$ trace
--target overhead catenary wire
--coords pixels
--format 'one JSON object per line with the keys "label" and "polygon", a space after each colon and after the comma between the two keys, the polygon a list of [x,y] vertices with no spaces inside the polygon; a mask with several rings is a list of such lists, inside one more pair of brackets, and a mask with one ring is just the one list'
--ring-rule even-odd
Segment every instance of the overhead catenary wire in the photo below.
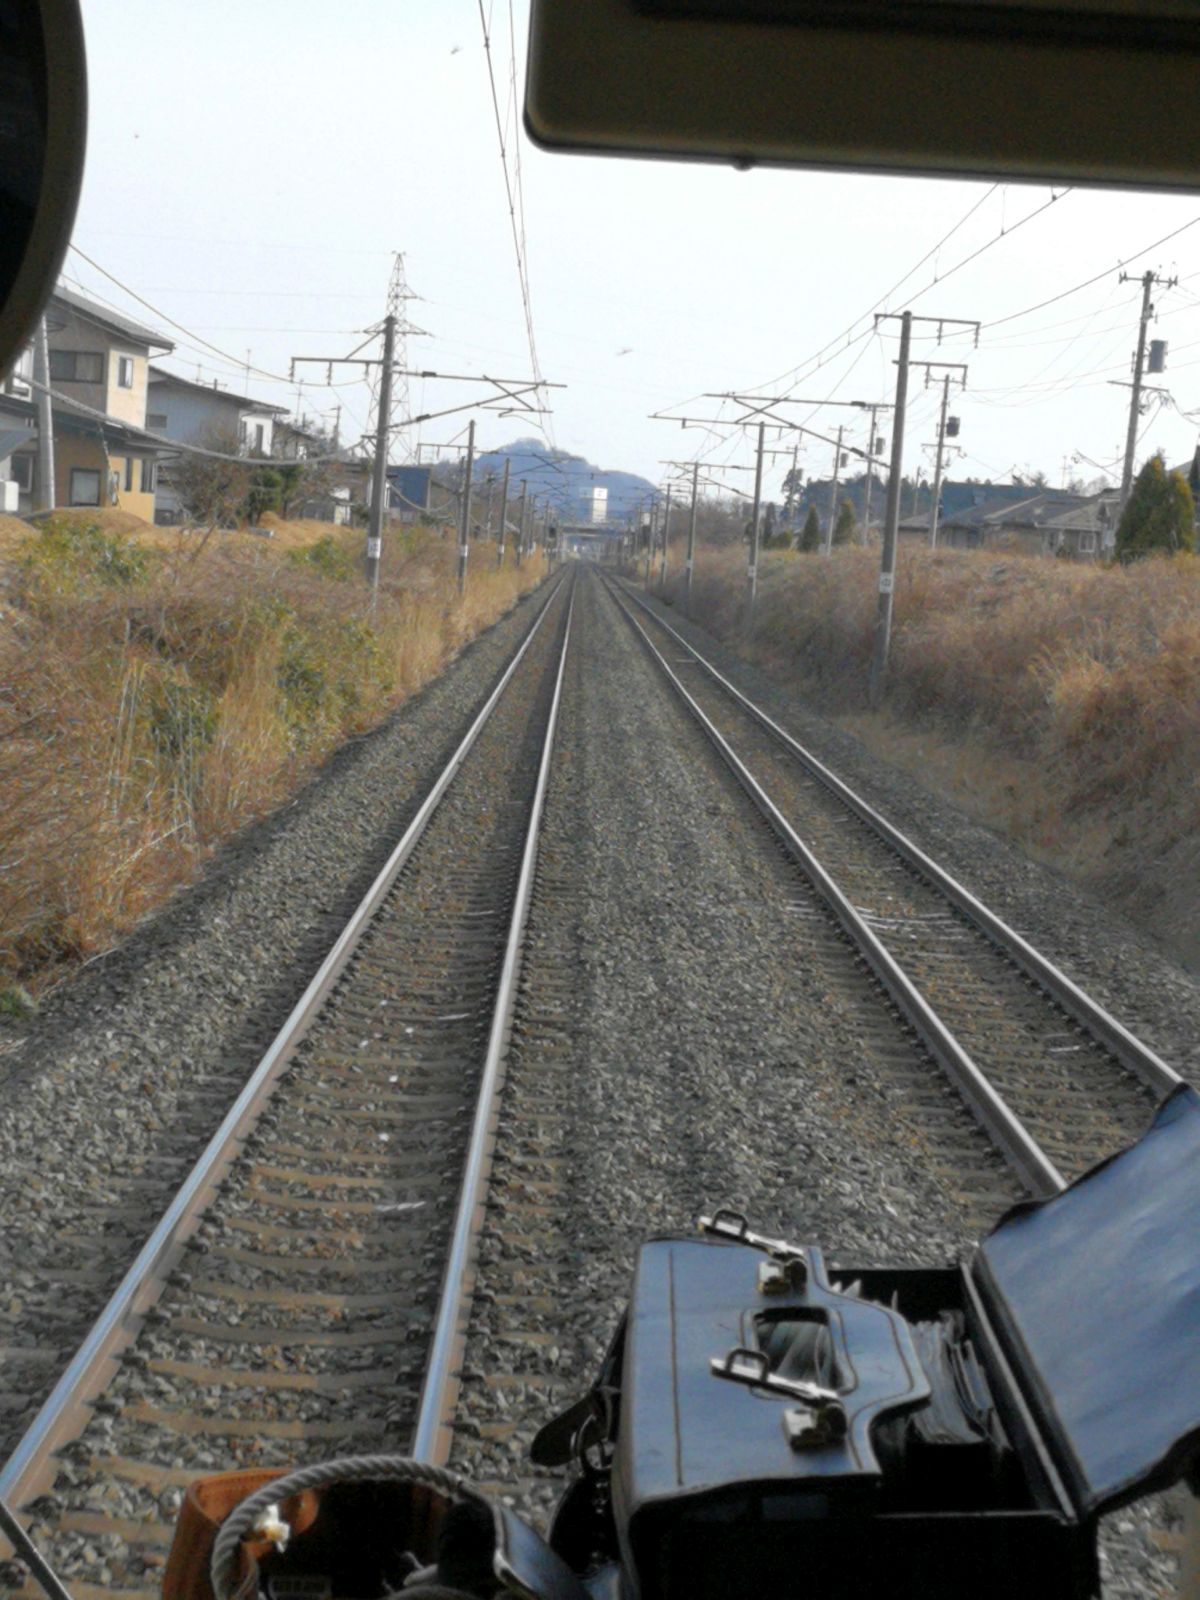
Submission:
{"label": "overhead catenary wire", "polygon": [[[528,272],[527,245],[519,145],[519,134],[514,143],[514,171],[510,174],[505,124],[501,111],[492,56],[490,31],[482,0],[478,0],[478,6],[490,92],[499,147],[504,185],[514,249],[532,371],[536,385],[541,386],[542,375],[536,347]],[[515,26],[510,5],[510,28],[512,36],[512,47],[510,67],[511,79],[515,89]],[[545,431],[553,436],[549,427]]]}

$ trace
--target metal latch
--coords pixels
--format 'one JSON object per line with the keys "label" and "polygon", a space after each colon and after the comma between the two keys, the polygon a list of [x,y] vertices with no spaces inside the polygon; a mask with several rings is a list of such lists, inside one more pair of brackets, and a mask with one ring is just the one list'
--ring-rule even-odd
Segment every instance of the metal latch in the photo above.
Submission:
{"label": "metal latch", "polygon": [[754,1388],[762,1388],[775,1395],[802,1400],[803,1406],[790,1407],[784,1412],[782,1421],[785,1436],[794,1450],[820,1447],[844,1438],[848,1427],[845,1409],[838,1391],[805,1380],[783,1376],[771,1370],[766,1352],[738,1346],[723,1358],[715,1357],[710,1359],[710,1370],[713,1376]]}
{"label": "metal latch", "polygon": [[764,1251],[784,1266],[773,1270],[759,1267],[759,1290],[765,1294],[803,1290],[808,1278],[808,1263],[803,1248],[788,1241],[760,1234],[751,1229],[745,1215],[730,1208],[721,1208],[709,1216],[701,1215],[698,1219],[699,1230],[705,1234],[739,1243]]}

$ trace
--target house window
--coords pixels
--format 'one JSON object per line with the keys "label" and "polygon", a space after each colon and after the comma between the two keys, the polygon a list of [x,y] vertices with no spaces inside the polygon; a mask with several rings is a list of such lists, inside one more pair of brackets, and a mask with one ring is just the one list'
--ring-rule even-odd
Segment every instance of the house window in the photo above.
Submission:
{"label": "house window", "polygon": [[134,458],[130,456],[125,458],[124,469],[124,489],[127,493],[133,491],[134,475]]}
{"label": "house window", "polygon": [[154,493],[156,485],[156,464],[154,460],[149,458],[143,458],[141,465],[141,492],[146,493]]}
{"label": "house window", "polygon": [[168,425],[168,418],[167,414],[161,413],[151,413],[147,415],[147,426],[152,429],[165,430]]}
{"label": "house window", "polygon": [[20,395],[28,395],[31,389],[32,371],[32,347],[27,347],[20,356],[11,371],[6,387],[8,392]]}
{"label": "house window", "polygon": [[102,353],[51,349],[49,353],[49,369],[52,382],[102,383],[104,378],[104,357]]}
{"label": "house window", "polygon": [[1080,531],[1078,548],[1080,554],[1094,554],[1096,546],[1095,533],[1090,530]]}
{"label": "house window", "polygon": [[255,443],[254,448],[261,453],[264,449],[265,431],[265,425],[260,423],[255,425]]}
{"label": "house window", "polygon": [[99,470],[72,468],[70,474],[70,505],[75,506],[99,506],[101,494],[101,474]]}
{"label": "house window", "polygon": [[15,455],[10,458],[10,477],[17,482],[22,492],[28,493],[32,492],[34,471],[34,457],[30,455]]}
{"label": "house window", "polygon": [[126,356],[118,356],[118,387],[132,390],[134,382],[134,365],[133,358]]}

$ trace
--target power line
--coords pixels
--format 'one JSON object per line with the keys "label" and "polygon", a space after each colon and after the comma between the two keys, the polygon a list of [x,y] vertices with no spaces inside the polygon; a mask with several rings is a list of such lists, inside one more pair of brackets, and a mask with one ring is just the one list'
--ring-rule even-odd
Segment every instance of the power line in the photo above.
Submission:
{"label": "power line", "polygon": [[1108,277],[1114,271],[1118,271],[1143,255],[1169,242],[1200,222],[1200,214],[1186,223],[1159,239],[1139,249],[1110,267],[1106,267],[1093,276],[1070,288],[1026,308],[983,324],[983,331],[1000,326],[1056,303]]}
{"label": "power line", "polygon": [[[532,371],[535,379],[539,384],[542,376],[536,348],[527,265],[526,235],[520,162],[519,134],[515,141],[515,184],[509,168],[504,121],[501,114],[491,50],[490,34],[482,0],[477,1],[490,89],[516,261]],[[515,87],[515,27],[510,0],[509,15],[512,46],[510,57],[510,76]]]}
{"label": "power line", "polygon": [[290,385],[292,380],[256,367],[207,341],[190,329],[172,318],[95,261],[73,242],[69,248],[91,267],[162,321],[184,334],[198,345],[221,357],[243,371]]}
{"label": "power line", "polygon": [[292,458],[248,457],[185,443],[150,429],[129,424],[35,379],[26,377],[25,381],[33,388],[48,395],[66,409],[117,429],[140,441],[146,441],[174,453],[238,463],[255,468],[298,465],[346,464],[344,454]]}

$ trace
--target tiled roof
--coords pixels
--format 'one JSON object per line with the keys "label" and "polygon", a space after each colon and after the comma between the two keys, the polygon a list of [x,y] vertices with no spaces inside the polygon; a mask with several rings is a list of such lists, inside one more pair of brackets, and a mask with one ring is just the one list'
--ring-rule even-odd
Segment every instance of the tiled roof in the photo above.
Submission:
{"label": "tiled roof", "polygon": [[174,343],[157,332],[98,303],[81,293],[60,284],[54,291],[51,302],[66,306],[77,314],[131,341],[164,351],[174,350]]}

